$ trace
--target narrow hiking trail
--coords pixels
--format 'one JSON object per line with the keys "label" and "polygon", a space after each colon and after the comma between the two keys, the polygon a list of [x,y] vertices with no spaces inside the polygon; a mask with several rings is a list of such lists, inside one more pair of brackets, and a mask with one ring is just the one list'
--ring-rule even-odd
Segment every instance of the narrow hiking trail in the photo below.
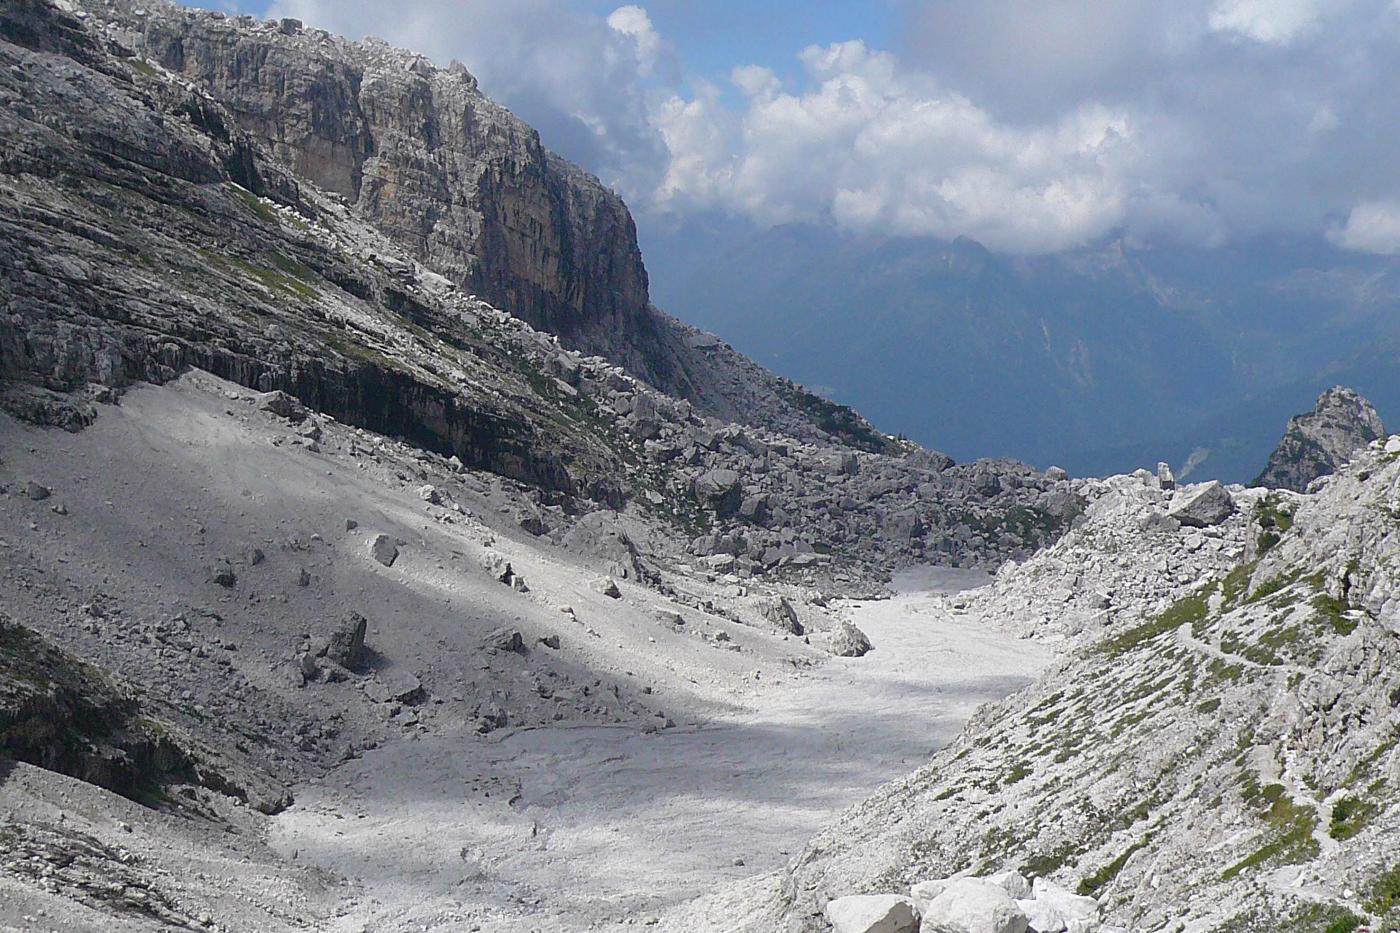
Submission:
{"label": "narrow hiking trail", "polygon": [[273,845],[362,883],[363,899],[348,909],[344,929],[448,929],[571,931],[628,927],[725,882],[776,869],[831,817],[886,782],[913,770],[953,737],[980,704],[1001,698],[1027,683],[1053,659],[1047,647],[988,628],[974,617],[949,615],[934,595],[981,584],[985,574],[927,568],[896,581],[901,594],[888,600],[851,603],[847,616],[868,634],[876,649],[862,659],[833,658],[807,674],[759,678],[732,714],[647,735],[625,727],[563,725],[501,733],[484,741],[463,729],[390,743],[342,766],[298,795],[298,804],[277,819]]}

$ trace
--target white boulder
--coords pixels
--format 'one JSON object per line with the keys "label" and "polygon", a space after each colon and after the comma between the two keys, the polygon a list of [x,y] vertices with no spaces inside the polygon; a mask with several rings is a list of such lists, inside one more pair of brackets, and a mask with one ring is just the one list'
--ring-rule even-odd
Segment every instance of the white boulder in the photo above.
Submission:
{"label": "white boulder", "polygon": [[1029,898],[1017,899],[1017,904],[1027,916],[1029,928],[1036,933],[1063,933],[1067,928],[1067,921],[1063,914],[1054,906],[1046,901],[1041,901]]}
{"label": "white boulder", "polygon": [[953,879],[933,879],[914,883],[910,889],[910,895],[921,915],[927,910],[928,905],[950,885]]}
{"label": "white boulder", "polygon": [[1031,896],[1032,888],[1030,882],[1017,871],[1006,871],[988,876],[988,880],[1002,887],[1011,898],[1016,899],[1027,898]]}
{"label": "white boulder", "polygon": [[960,878],[951,881],[945,890],[932,901],[923,915],[921,933],[1026,933],[1028,926],[1026,915],[1003,887],[987,879],[973,878]]}
{"label": "white boulder", "polygon": [[919,929],[919,915],[911,898],[892,895],[857,895],[841,897],[828,902],[825,909],[826,916],[836,933],[916,933]]}
{"label": "white boulder", "polygon": [[1035,900],[1049,904],[1059,911],[1064,918],[1067,926],[1074,920],[1097,920],[1099,913],[1099,902],[1093,897],[1075,894],[1067,889],[1041,878],[1035,878],[1032,888],[1032,895]]}

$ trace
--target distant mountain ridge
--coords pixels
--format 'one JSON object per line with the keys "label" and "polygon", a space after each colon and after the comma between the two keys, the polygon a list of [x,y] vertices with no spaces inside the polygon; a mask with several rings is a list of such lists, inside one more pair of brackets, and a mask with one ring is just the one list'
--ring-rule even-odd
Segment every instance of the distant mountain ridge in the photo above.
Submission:
{"label": "distant mountain ridge", "polygon": [[1164,458],[1193,463],[1196,476],[1245,481],[1256,473],[1276,439],[1274,427],[1337,381],[1358,386],[1384,412],[1400,405],[1393,372],[1395,335],[1400,332],[1400,269],[1392,258],[1343,253],[1320,241],[1276,239],[1209,249],[1139,249],[1119,240],[1048,257],[1001,256],[968,239],[858,236],[815,225],[788,225],[756,234],[704,261],[680,279],[674,271],[656,281],[657,299],[688,319],[714,330],[764,363],[863,411],[879,425],[961,457],[1007,455],[1090,475],[1126,470]]}

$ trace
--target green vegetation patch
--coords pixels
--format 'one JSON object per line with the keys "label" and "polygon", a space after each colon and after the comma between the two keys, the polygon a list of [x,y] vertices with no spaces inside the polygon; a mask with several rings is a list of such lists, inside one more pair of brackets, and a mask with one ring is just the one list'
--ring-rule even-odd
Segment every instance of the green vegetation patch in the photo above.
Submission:
{"label": "green vegetation patch", "polygon": [[1400,907],[1400,863],[1383,872],[1373,881],[1369,898],[1364,907],[1373,913],[1384,914]]}
{"label": "green vegetation patch", "polygon": [[1215,588],[1211,587],[1197,594],[1184,597],[1152,619],[1119,634],[1101,641],[1095,648],[1098,653],[1113,656],[1122,655],[1149,641],[1170,633],[1184,625],[1200,623],[1207,617],[1209,599]]}
{"label": "green vegetation patch", "polygon": [[1255,504],[1254,519],[1261,529],[1257,542],[1259,555],[1265,554],[1280,542],[1282,536],[1293,526],[1295,507],[1285,501],[1277,494],[1270,494]]}
{"label": "green vegetation patch", "polygon": [[249,215],[265,223],[274,224],[278,223],[278,214],[266,204],[255,194],[236,184],[229,184],[229,190]]}
{"label": "green vegetation patch", "polygon": [[1356,620],[1348,617],[1347,613],[1350,607],[1341,600],[1326,594],[1321,594],[1313,598],[1310,604],[1326,624],[1336,633],[1343,636],[1348,635],[1355,631],[1357,624]]}
{"label": "green vegetation patch", "polygon": [[1333,805],[1328,835],[1337,840],[1347,840],[1358,834],[1379,811],[1379,806],[1373,801],[1346,795]]}
{"label": "green vegetation patch", "polygon": [[826,399],[786,379],[779,378],[777,382],[779,395],[787,402],[810,416],[818,427],[831,435],[848,440],[858,447],[875,452],[886,452],[892,444],[887,437],[875,430],[853,409]]}
{"label": "green vegetation patch", "polygon": [[1133,854],[1145,848],[1151,840],[1150,833],[1131,845],[1111,861],[1089,876],[1082,879],[1077,887],[1077,892],[1082,895],[1092,896],[1114,879],[1121,871]]}
{"label": "green vegetation patch", "polygon": [[1221,877],[1228,880],[1255,868],[1296,863],[1311,860],[1319,854],[1319,846],[1313,835],[1318,823],[1317,813],[1313,808],[1296,804],[1279,784],[1268,785],[1251,794],[1247,783],[1245,794],[1246,801],[1256,805],[1268,803],[1264,818],[1274,831],[1272,838],[1260,848],[1226,870]]}

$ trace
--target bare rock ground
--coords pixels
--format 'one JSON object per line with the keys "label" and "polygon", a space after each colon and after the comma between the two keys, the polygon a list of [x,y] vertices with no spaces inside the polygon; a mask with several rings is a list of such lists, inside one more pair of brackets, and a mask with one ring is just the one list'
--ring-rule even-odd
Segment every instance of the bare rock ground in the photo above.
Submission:
{"label": "bare rock ground", "polygon": [[369,898],[348,928],[431,929],[474,920],[482,930],[518,930],[522,921],[539,930],[623,929],[722,884],[780,867],[828,818],[887,780],[904,773],[954,737],[978,706],[1026,685],[1052,658],[1046,649],[936,610],[929,594],[983,581],[983,574],[947,570],[937,575],[909,575],[898,582],[912,589],[891,600],[851,603],[846,609],[877,646],[863,659],[835,658],[808,675],[764,671],[743,686],[733,710],[701,724],[650,734],[615,726],[554,726],[510,731],[470,756],[462,753],[467,740],[459,731],[390,743],[336,770],[275,821],[273,845],[362,882]]}

